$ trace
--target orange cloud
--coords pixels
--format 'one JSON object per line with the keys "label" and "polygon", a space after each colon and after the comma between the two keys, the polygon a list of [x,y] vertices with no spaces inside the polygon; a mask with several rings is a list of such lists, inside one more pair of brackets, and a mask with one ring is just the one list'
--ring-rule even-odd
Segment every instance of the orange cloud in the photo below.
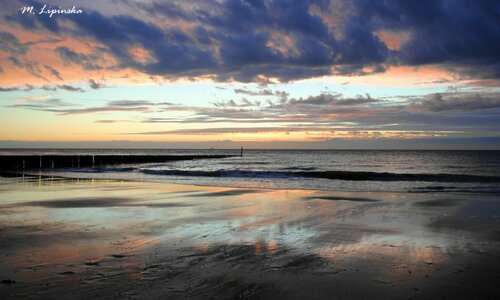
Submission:
{"label": "orange cloud", "polygon": [[407,31],[384,30],[380,30],[373,33],[376,35],[384,42],[389,49],[394,50],[400,50],[400,49],[411,37],[411,33]]}

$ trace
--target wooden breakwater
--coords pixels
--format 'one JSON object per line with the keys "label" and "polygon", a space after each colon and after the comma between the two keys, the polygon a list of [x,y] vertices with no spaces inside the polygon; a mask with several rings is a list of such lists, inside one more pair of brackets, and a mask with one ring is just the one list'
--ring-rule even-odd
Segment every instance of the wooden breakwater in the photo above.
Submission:
{"label": "wooden breakwater", "polygon": [[0,155],[0,170],[7,171],[41,169],[62,168],[81,168],[96,167],[110,165],[142,163],[158,163],[183,160],[206,159],[224,158],[231,157],[231,155]]}

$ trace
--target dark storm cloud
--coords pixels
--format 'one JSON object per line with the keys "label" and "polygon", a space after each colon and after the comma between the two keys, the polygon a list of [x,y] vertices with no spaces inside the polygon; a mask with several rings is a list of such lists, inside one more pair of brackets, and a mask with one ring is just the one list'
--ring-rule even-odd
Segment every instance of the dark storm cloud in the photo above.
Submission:
{"label": "dark storm cloud", "polygon": [[[196,24],[193,29],[186,31],[174,26],[158,26],[131,16],[118,15],[112,16],[105,16],[96,11],[87,10],[84,14],[68,16],[57,16],[59,20],[65,18],[76,25],[76,30],[61,28],[55,17],[51,21],[38,17],[34,22],[25,22],[15,17],[8,18],[30,29],[42,27],[57,34],[71,34],[75,33],[93,38],[103,43],[107,49],[119,62],[121,67],[130,67],[152,75],[179,76],[215,75],[220,80],[234,79],[242,81],[253,81],[260,74],[285,80],[304,78],[329,74],[332,65],[341,64],[375,64],[383,62],[387,54],[387,47],[375,36],[370,34],[365,27],[348,25],[344,33],[349,44],[335,39],[321,18],[309,12],[310,2],[268,1],[260,3],[241,1],[210,2],[212,8],[207,10],[186,10],[187,5],[182,6],[157,3],[140,5],[142,9],[152,11],[169,19],[177,19]],[[66,47],[58,47],[57,52],[67,63],[78,63],[91,70],[97,66],[89,64],[89,58]],[[148,51],[151,56],[151,61],[137,61],[128,49],[134,46],[139,46]],[[288,47],[293,48],[293,52],[287,51]],[[284,41],[282,37],[289,37],[288,41]],[[278,46],[273,47],[268,44],[273,43]]]}
{"label": "dark storm cloud", "polygon": [[500,77],[500,66],[498,62],[500,57],[500,3],[494,0],[474,1],[461,0],[453,1],[440,0],[402,1],[391,0],[385,1],[378,1],[356,0],[354,2],[363,23],[369,23],[373,29],[404,30],[410,32],[410,38],[395,55],[405,65],[445,64],[466,68],[469,75],[491,77]]}
{"label": "dark storm cloud", "polygon": [[[184,73],[188,75],[197,75],[207,73],[204,69],[215,67],[215,59],[212,53],[204,48],[203,43],[193,39],[185,33],[176,28],[167,28],[163,30],[154,24],[143,21],[130,16],[120,16],[106,17],[97,12],[91,12],[72,17],[71,19],[82,33],[92,37],[106,45],[109,51],[120,63],[122,67],[132,67],[148,74],[161,75],[180,75]],[[136,60],[129,50],[132,46],[140,46],[151,54],[153,62],[143,62]],[[65,56],[72,57],[86,62],[86,57],[69,52],[68,49],[60,49]]]}
{"label": "dark storm cloud", "polygon": [[[30,18],[26,18],[26,14],[20,14],[20,8],[26,6],[32,6],[36,9],[38,8],[40,9],[46,4],[38,1],[26,0],[20,1],[6,1],[2,7],[6,9],[7,12],[12,11],[15,13],[3,17],[9,22],[14,22],[19,24],[28,29],[44,28],[53,32],[59,32],[60,28],[58,22],[56,18],[48,18],[42,17]],[[47,3],[48,7],[51,4]],[[35,17],[40,15],[36,14]]]}
{"label": "dark storm cloud", "polygon": [[[500,50],[499,5],[497,1],[437,1],[433,0],[415,1],[371,1],[361,0],[346,2],[352,11],[346,11],[347,18],[335,30],[341,33],[342,38],[334,38],[324,20],[310,12],[311,5],[317,5],[327,13],[331,13],[328,1],[266,1],[252,2],[240,1],[212,2],[216,9],[203,11],[170,4],[161,9],[161,4],[152,5],[149,10],[155,9],[167,16],[171,16],[204,24],[225,34],[224,39],[211,35],[215,40],[222,43],[222,57],[228,65],[239,64],[251,67],[256,63],[261,64],[262,73],[287,79],[286,72],[292,71],[291,66],[300,73],[287,76],[300,77],[317,76],[331,71],[324,66],[335,66],[335,72],[341,74],[364,74],[363,66],[373,66],[373,72],[384,72],[384,67],[379,63],[396,61],[409,65],[446,64],[452,66],[462,66],[467,74],[476,76],[493,77],[500,75],[498,62]],[[285,57],[272,51],[264,45],[270,40],[266,34],[271,29],[276,29],[295,38],[299,55],[295,57]],[[378,30],[396,31],[401,30],[409,32],[409,39],[399,51],[389,51],[374,33]],[[247,79],[257,72],[249,69],[240,71],[238,75]],[[252,28],[264,28],[263,32],[253,31]],[[211,31],[202,31],[210,36]]]}
{"label": "dark storm cloud", "polygon": [[[473,1],[462,0],[382,1],[361,0],[327,1],[323,0],[295,1],[276,0],[258,1],[233,0],[229,1],[149,2],[127,1],[131,11],[139,10],[154,17],[145,21],[134,15],[116,15],[108,16],[87,8],[83,14],[52,18],[16,15],[6,17],[8,21],[15,22],[28,29],[43,28],[61,36],[73,34],[92,38],[102,43],[108,53],[114,57],[122,68],[132,68],[148,74],[171,77],[213,75],[219,80],[256,81],[259,75],[278,78],[283,81],[333,74],[360,75],[384,72],[388,64],[420,66],[420,65],[437,64],[468,76],[484,78],[498,78],[500,74],[500,4],[495,0]],[[97,69],[101,67],[92,56],[60,46],[56,51],[68,63],[77,63],[88,69]],[[406,38],[398,49],[389,49],[379,36],[380,32],[403,32]],[[3,33],[4,47],[10,51],[23,48],[13,35]],[[149,59],[141,61],[131,53],[130,47],[139,47],[148,52]],[[60,25],[62,20],[74,23],[74,28]],[[162,19],[162,26],[153,22]]]}

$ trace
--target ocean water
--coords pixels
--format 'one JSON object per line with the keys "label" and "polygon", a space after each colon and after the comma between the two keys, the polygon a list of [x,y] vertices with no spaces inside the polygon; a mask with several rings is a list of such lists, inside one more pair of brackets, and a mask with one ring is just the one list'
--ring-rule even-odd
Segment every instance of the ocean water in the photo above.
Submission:
{"label": "ocean water", "polygon": [[[105,166],[94,168],[46,170],[45,174],[84,178],[135,180],[213,186],[284,189],[309,189],[353,191],[430,192],[453,193],[500,193],[500,151],[461,151],[353,150],[245,150],[243,158],[238,156],[220,159],[207,159],[161,163]],[[239,150],[135,150],[123,149],[119,150],[65,149],[35,149],[33,150],[1,150],[0,154],[119,154],[123,155],[134,154],[218,154],[239,155]]]}

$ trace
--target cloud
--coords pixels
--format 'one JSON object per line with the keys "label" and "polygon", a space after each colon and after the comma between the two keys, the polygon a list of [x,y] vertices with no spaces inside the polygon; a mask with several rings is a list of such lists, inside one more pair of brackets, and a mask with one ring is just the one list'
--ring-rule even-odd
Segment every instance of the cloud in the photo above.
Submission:
{"label": "cloud", "polygon": [[36,104],[31,104],[27,105],[21,104],[16,104],[8,107],[32,109],[50,112],[60,115],[66,115],[87,114],[107,112],[148,112],[161,111],[166,106],[173,105],[169,102],[154,102],[142,100],[118,100],[106,102],[106,105],[97,107],[86,107],[62,109],[58,107],[58,103],[54,101],[41,101]]}
{"label": "cloud", "polygon": [[0,92],[6,92],[17,91],[21,89],[17,87],[9,87],[3,88],[5,87],[0,87]]}
{"label": "cloud", "polygon": [[100,59],[99,55],[95,54],[96,53],[90,54],[85,54],[76,52],[72,50],[67,47],[62,46],[55,49],[58,54],[66,65],[76,64],[81,65],[84,69],[89,70],[98,70],[103,68],[98,64],[98,60]]}
{"label": "cloud", "polygon": [[42,70],[39,63],[35,61],[28,60],[24,60],[22,61],[16,56],[11,56],[7,58],[11,61],[12,65],[13,64],[18,68],[26,70],[29,73],[35,77],[39,78],[45,81],[49,82],[49,80],[45,78],[42,74]]}
{"label": "cloud", "polygon": [[66,84],[58,85],[44,85],[36,87],[37,86],[27,85],[29,84],[22,86],[4,87],[6,88],[0,87],[0,92],[21,91],[30,91],[34,89],[39,89],[47,91],[56,91],[59,89],[63,89],[61,90],[80,92],[84,92],[86,91],[81,88],[77,87]]}
{"label": "cloud", "polygon": [[[267,77],[276,77],[282,80],[298,79],[329,74],[332,65],[341,64],[363,63],[377,64],[383,62],[387,51],[385,45],[375,37],[367,38],[363,35],[369,33],[360,28],[346,27],[346,41],[336,40],[321,18],[309,12],[309,4],[305,2],[268,1],[262,5],[257,5],[244,1],[209,2],[213,8],[207,10],[189,9],[195,5],[204,6],[203,2],[198,2],[193,5],[176,5],[156,3],[152,4],[136,5],[145,11],[166,17],[166,20],[175,19],[196,25],[190,30],[174,26],[160,26],[133,16],[121,15],[105,16],[98,12],[86,8],[86,13],[69,17],[60,15],[58,19],[74,23],[73,29],[61,28],[55,20],[49,21],[38,18],[33,22],[24,22],[14,16],[7,19],[30,29],[40,27],[57,34],[87,37],[100,42],[117,61],[122,68],[132,68],[148,74],[175,77],[210,75],[222,80],[252,81],[263,75]],[[88,54],[80,53],[66,47],[59,47],[55,50],[67,64],[78,63],[88,70],[100,68]],[[280,44],[283,36],[290,36],[286,43],[291,43],[295,53],[288,53],[281,48],[272,47],[273,43]],[[147,60],[137,60],[131,50],[139,48],[151,58]],[[356,46],[356,56],[347,45],[342,45],[347,41]]]}
{"label": "cloud", "polygon": [[[283,132],[289,128],[288,132],[294,132],[294,127],[303,131],[320,132],[326,130],[345,130],[368,131],[370,136],[375,136],[371,131],[383,130],[477,132],[491,132],[498,131],[498,118],[500,118],[500,102],[498,93],[479,93],[452,92],[415,97],[404,96],[398,101],[387,101],[367,95],[360,95],[356,97],[347,97],[341,94],[324,92],[316,95],[296,98],[284,92],[276,91],[268,102],[251,101],[245,98],[216,102],[212,107],[200,106],[185,106],[169,102],[158,102],[143,100],[121,100],[109,101],[100,106],[79,105],[72,107],[63,107],[57,101],[45,102],[41,99],[35,103],[18,103],[11,107],[30,109],[49,112],[58,115],[97,114],[115,112],[128,112],[134,114],[133,122],[149,124],[221,124],[239,124],[244,128],[243,124],[261,124],[260,130],[275,128],[276,132]],[[234,126],[229,129],[217,129],[213,132],[222,134],[231,132],[250,133],[250,129],[237,130],[238,126]],[[32,85],[1,88],[7,91],[33,89]],[[219,127],[215,126],[211,128],[198,128],[190,129],[190,134],[201,133]],[[117,119],[103,119],[99,123],[127,122],[123,118]],[[48,90],[58,89],[61,87],[48,85],[41,88]]]}
{"label": "cloud", "polygon": [[34,87],[30,85],[23,85],[25,86],[20,86],[4,87],[0,87],[0,92],[4,92],[21,91],[30,91],[34,89]]}
{"label": "cloud", "polygon": [[[16,23],[29,30],[42,29],[64,37],[75,36],[96,41],[103,46],[93,53],[81,53],[62,45],[55,50],[66,64],[79,64],[89,71],[105,68],[103,54],[112,56],[117,63],[116,68],[130,68],[151,75],[158,75],[170,78],[208,76],[220,81],[235,80],[246,82],[272,78],[285,81],[335,74],[348,75],[364,75],[383,72],[391,65],[439,65],[467,76],[482,78],[500,78],[500,43],[495,42],[500,34],[498,19],[498,4],[496,0],[470,1],[426,0],[418,1],[381,1],[351,0],[326,1],[322,0],[294,1],[272,0],[262,1],[229,0],[223,1],[199,1],[183,2],[145,1],[127,1],[131,15],[106,15],[87,6],[84,14],[48,18],[34,16],[30,18],[17,14],[5,17],[9,22]],[[26,51],[24,45],[12,34],[4,33],[0,36],[7,51]]]}
{"label": "cloud", "polygon": [[60,80],[64,80],[63,79],[61,75],[60,72],[59,72],[50,66],[46,65],[43,66],[55,77]]}
{"label": "cloud", "polygon": [[360,95],[355,98],[348,98],[344,99],[341,94],[322,93],[322,94],[315,96],[310,96],[306,98],[291,99],[284,103],[291,105],[319,105],[323,106],[327,105],[334,106],[346,106],[366,104],[376,102],[379,100],[371,98],[369,94],[365,96]]}
{"label": "cloud", "polygon": [[[237,133],[267,133],[272,132],[295,131],[301,131],[308,130],[303,128],[273,127],[232,127],[220,128],[216,127],[214,128],[192,129],[186,129],[166,131],[157,131],[134,133],[126,133],[132,135],[136,134],[159,135],[179,134],[188,135],[212,135],[228,133],[234,134]],[[309,131],[317,131],[317,128],[310,128]]]}
{"label": "cloud", "polygon": [[14,56],[10,56],[8,59],[17,67],[22,68],[23,66],[23,64],[18,60],[20,59],[16,59],[18,58]]}
{"label": "cloud", "polygon": [[158,102],[160,103],[143,100],[118,100],[116,101],[112,101],[108,103],[109,105],[126,106],[130,106],[149,105],[153,106],[162,105],[173,105],[173,103],[169,102]]}
{"label": "cloud", "polygon": [[409,111],[439,113],[444,112],[467,112],[488,109],[500,109],[500,94],[498,93],[481,94],[477,93],[470,93],[462,94],[458,93],[448,94],[443,94],[437,93],[431,95],[420,101],[410,104],[408,107]]}
{"label": "cloud", "polygon": [[2,51],[6,52],[10,54],[16,54],[18,55],[26,53],[28,51],[28,47],[27,45],[22,43],[18,40],[16,36],[8,32],[0,32],[0,51]]}
{"label": "cloud", "polygon": [[275,94],[270,90],[268,89],[261,89],[257,91],[253,91],[245,89],[234,89],[234,92],[237,94],[244,94],[250,96],[271,96]]}
{"label": "cloud", "polygon": [[60,89],[63,90],[74,92],[85,92],[85,90],[79,87],[77,87],[67,84],[63,84],[59,85],[43,85],[39,87],[41,89],[47,91],[56,91]]}
{"label": "cloud", "polygon": [[[305,98],[289,98],[288,93],[277,91],[274,96],[276,100],[265,103],[258,101],[251,101],[247,99],[221,101],[213,103],[214,107],[181,107],[176,109],[192,113],[190,116],[176,117],[151,117],[141,120],[145,123],[218,123],[222,122],[243,123],[303,123],[320,125],[325,124],[339,124],[345,121],[379,114],[386,109],[382,108],[383,101],[371,98],[369,95],[352,98],[347,98],[340,94],[333,94],[323,93]],[[377,105],[372,107],[369,105]],[[171,111],[170,107],[167,111]]]}
{"label": "cloud", "polygon": [[107,124],[123,122],[131,122],[128,120],[115,120],[105,119],[103,120],[96,120],[95,123],[102,123]]}
{"label": "cloud", "polygon": [[101,83],[94,80],[95,79],[91,79],[88,81],[91,88],[94,89],[99,89],[105,87],[105,85]]}
{"label": "cloud", "polygon": [[[268,110],[273,114],[281,113],[282,115],[288,112],[300,112],[303,116],[312,111],[317,112],[319,108],[324,111],[327,109],[333,109],[339,113],[353,110],[345,107],[356,106],[379,102],[379,100],[373,98],[368,94],[364,96],[360,95],[354,98],[344,98],[342,94],[322,93],[318,95],[305,98],[289,98],[289,94],[281,91],[277,91],[273,93],[269,90],[264,90],[266,95],[268,95],[267,91],[272,95],[276,97],[277,101],[268,100],[268,107],[263,106],[263,107],[260,111]],[[262,102],[260,101],[251,101],[245,98],[242,98],[238,101],[235,100],[221,101],[213,103],[217,108],[236,108],[255,107],[262,106]],[[253,91],[249,91],[243,94],[253,93]],[[257,91],[254,95],[258,94]]]}
{"label": "cloud", "polygon": [[408,31],[409,36],[398,51],[394,52],[394,57],[404,64],[411,65],[441,64],[464,68],[471,76],[482,77],[482,76],[499,78],[500,74],[500,64],[498,63],[500,54],[500,43],[495,42],[500,34],[500,28],[498,20],[499,3],[495,0],[475,1],[453,1],[439,0],[409,1],[369,1],[357,0],[353,2],[357,10],[357,14],[364,23],[369,23],[372,28],[376,30]]}
{"label": "cloud", "polygon": [[216,107],[222,108],[229,107],[244,107],[259,106],[261,105],[261,101],[251,101],[246,98],[241,98],[238,102],[232,99],[227,101],[221,101],[213,103]]}
{"label": "cloud", "polygon": [[81,88],[72,86],[70,85],[65,84],[61,85],[56,85],[58,89],[67,90],[65,91],[80,92],[84,92],[86,91]]}
{"label": "cloud", "polygon": [[25,101],[24,99],[20,99],[22,103],[18,103],[11,105],[10,105],[6,107],[15,108],[21,108],[33,110],[46,111],[51,111],[55,108],[57,108],[65,106],[69,106],[70,104],[63,101],[63,100],[56,98],[50,98],[46,99],[39,99],[35,101]]}
{"label": "cloud", "polygon": [[[488,132],[498,130],[498,118],[500,118],[500,109],[497,95],[485,93],[478,95],[474,93],[446,93],[441,100],[434,94],[423,97],[402,97],[399,102],[386,101],[375,99],[368,95],[350,98],[339,94],[323,93],[303,98],[291,98],[286,94],[269,103],[258,106],[245,106],[243,102],[233,101],[228,101],[223,105],[217,105],[213,108],[201,107],[195,107],[185,108],[187,112],[192,112],[187,116],[158,116],[139,118],[139,122],[148,123],[207,124],[211,123],[256,124],[261,124],[268,127],[272,125],[276,130],[283,131],[283,127],[290,128],[303,128],[304,131],[313,128],[320,131],[330,128],[348,128],[367,131],[380,130],[432,131],[475,132],[479,131]],[[212,128],[197,128],[193,132],[198,130],[209,131]]]}

